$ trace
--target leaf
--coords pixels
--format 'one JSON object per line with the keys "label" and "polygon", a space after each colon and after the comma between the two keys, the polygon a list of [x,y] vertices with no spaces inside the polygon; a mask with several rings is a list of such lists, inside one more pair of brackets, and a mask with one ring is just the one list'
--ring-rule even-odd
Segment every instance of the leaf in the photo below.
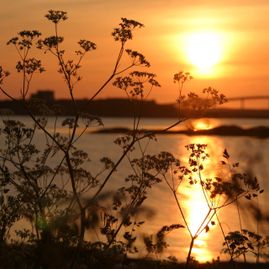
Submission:
{"label": "leaf", "polygon": [[254,250],[254,248],[251,243],[247,243],[248,247],[253,250]]}
{"label": "leaf", "polygon": [[229,159],[230,155],[229,156],[228,152],[226,148],[223,153],[223,157],[226,159]]}
{"label": "leaf", "polygon": [[219,177],[215,177],[215,178],[217,182],[222,182],[222,179]]}
{"label": "leaf", "polygon": [[87,127],[92,126],[96,126],[94,125],[100,126],[104,126],[104,125],[101,118],[97,116],[89,114],[90,113],[82,113],[81,115],[81,119],[82,118],[84,123]]}

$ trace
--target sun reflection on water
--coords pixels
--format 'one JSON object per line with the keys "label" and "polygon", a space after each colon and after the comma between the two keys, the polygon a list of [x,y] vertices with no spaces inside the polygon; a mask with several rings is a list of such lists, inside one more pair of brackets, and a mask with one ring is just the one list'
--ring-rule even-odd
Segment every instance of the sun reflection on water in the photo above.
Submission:
{"label": "sun reflection on water", "polygon": [[212,254],[209,250],[206,242],[205,239],[199,239],[201,240],[197,240],[196,244],[195,244],[192,252],[193,254],[192,256],[196,257],[197,260],[202,263],[209,261],[213,259],[213,255]]}
{"label": "sun reflection on water", "polygon": [[208,210],[208,207],[200,187],[199,185],[194,185],[190,187],[186,186],[184,190],[184,191],[188,198],[184,205],[185,210],[187,211],[189,226],[192,233],[193,234],[195,234],[203,220],[207,214]]}
{"label": "sun reflection on water", "polygon": [[[187,182],[177,190],[178,192],[186,194],[187,199],[183,205],[184,211],[186,212],[187,220],[191,232],[193,236],[196,234],[208,213],[209,209],[205,196],[199,183],[191,185]],[[216,176],[216,167],[219,160],[215,157],[219,155],[218,150],[222,153],[222,143],[220,139],[216,138],[209,137],[203,136],[197,137],[191,137],[189,142],[192,144],[208,144],[207,150],[211,158],[206,159],[203,163],[206,168],[204,177],[212,177]],[[200,262],[204,262],[212,260],[214,256],[208,247],[208,241],[213,240],[212,233],[217,226],[210,226],[210,230],[208,233],[204,230],[200,233],[195,242],[192,252],[193,257]],[[188,154],[187,154],[184,161],[188,161]]]}
{"label": "sun reflection on water", "polygon": [[[198,184],[190,188],[186,187],[187,194],[188,198],[184,205],[185,212],[187,212],[187,219],[192,235],[195,235],[204,219],[208,212],[208,207],[202,192],[201,193],[201,188]],[[207,248],[207,244],[208,234],[203,231],[198,237],[195,242],[192,252],[194,257],[200,262],[207,261],[211,259],[210,253]]]}
{"label": "sun reflection on water", "polygon": [[211,119],[203,118],[201,119],[195,119],[188,122],[186,124],[187,129],[190,129],[194,131],[206,130],[210,130],[210,129],[214,128],[219,125],[218,121],[214,119]]}

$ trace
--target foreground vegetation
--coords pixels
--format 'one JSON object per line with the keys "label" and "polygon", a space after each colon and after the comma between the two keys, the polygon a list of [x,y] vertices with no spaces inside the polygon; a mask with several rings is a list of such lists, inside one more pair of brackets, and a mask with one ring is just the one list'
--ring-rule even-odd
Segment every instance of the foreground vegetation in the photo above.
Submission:
{"label": "foreground vegetation", "polygon": [[[50,269],[59,268],[70,268],[76,249],[71,248],[67,249],[62,246],[52,246],[51,245],[46,247],[42,246],[42,253],[40,246],[34,249],[28,246],[9,246],[1,249],[1,253],[0,260],[2,268],[18,268],[22,269],[35,268],[46,268]],[[100,251],[99,253],[95,250],[94,257],[92,250],[83,249],[77,257],[77,261],[73,268],[88,268],[101,269],[105,268],[110,269],[130,269],[177,269],[186,268],[186,264],[168,260],[145,259],[147,258],[139,259],[132,259],[117,255],[116,253],[111,251],[109,252]],[[234,262],[221,262],[217,260],[206,263],[202,263],[194,262],[189,264],[187,268],[198,269],[268,269],[268,263],[256,263]]]}
{"label": "foreground vegetation", "polygon": [[[93,167],[90,160],[92,152],[86,152],[78,146],[78,142],[93,124],[103,125],[102,119],[95,115],[85,113],[83,108],[79,107],[74,96],[74,91],[81,78],[79,74],[82,62],[87,54],[96,49],[96,44],[87,40],[79,40],[76,60],[70,60],[68,55],[61,47],[64,40],[59,34],[59,24],[68,18],[66,12],[50,10],[46,17],[54,25],[54,35],[42,39],[38,30],[22,31],[8,41],[8,45],[13,45],[20,56],[15,68],[22,77],[21,99],[24,108],[32,120],[32,126],[27,126],[22,122],[4,116],[0,134],[3,145],[0,151],[0,218],[0,261],[4,268],[177,268],[184,266],[176,263],[176,257],[169,257],[166,261],[142,259],[133,260],[129,257],[138,257],[146,253],[146,257],[157,258],[168,246],[165,240],[168,233],[186,231],[189,239],[189,249],[184,267],[191,268],[222,268],[231,265],[215,262],[210,265],[199,265],[192,255],[193,245],[203,232],[210,232],[211,226],[218,225],[223,234],[224,252],[228,254],[233,265],[240,269],[242,265],[234,263],[238,258],[247,262],[249,255],[254,256],[258,265],[262,259],[268,258],[269,239],[265,235],[261,235],[259,231],[248,231],[240,224],[239,230],[225,234],[219,214],[219,210],[224,210],[228,205],[235,204],[240,219],[240,199],[256,200],[263,192],[256,177],[243,171],[237,162],[232,161],[228,151],[224,150],[220,160],[222,167],[221,171],[215,171],[214,176],[209,175],[205,163],[209,157],[206,144],[191,144],[186,146],[189,156],[187,163],[182,161],[169,152],[161,152],[157,154],[149,154],[147,150],[149,143],[157,143],[156,132],[146,132],[140,129],[140,120],[143,113],[141,104],[154,87],[160,87],[155,74],[145,71],[151,65],[142,54],[126,47],[135,30],[143,27],[142,23],[124,18],[111,34],[120,47],[111,75],[89,98],[85,106],[91,106],[91,102],[111,83],[120,89],[128,97],[133,108],[133,129],[126,134],[117,138],[114,142],[119,148],[120,156],[116,161],[106,156],[100,159],[99,167]],[[45,70],[40,60],[31,56],[33,49],[38,49],[56,58],[59,72],[66,84],[66,88],[73,106],[74,116],[66,118],[60,122],[61,108],[48,106],[41,100],[28,100],[32,78]],[[180,223],[163,224],[157,233],[144,235],[143,240],[143,247],[137,245],[138,230],[144,227],[143,213],[148,209],[144,206],[151,190],[158,184],[163,184],[171,194],[178,208]],[[225,102],[226,98],[216,90],[210,87],[203,90],[204,98],[195,93],[184,94],[184,85],[192,78],[189,73],[179,72],[174,75],[174,81],[177,86],[178,119],[162,131],[164,133],[191,117],[193,112],[203,111]],[[184,198],[181,192],[183,183],[190,187],[199,186],[207,207],[207,212],[196,231],[191,230],[188,217],[182,206]],[[106,189],[111,180],[117,178],[123,159],[128,163],[130,173],[112,190]],[[4,83],[9,74],[0,66],[0,91],[15,102],[19,101],[10,94]],[[260,223],[267,219],[257,214],[256,221]],[[123,66],[122,60],[126,56],[130,62]],[[52,117],[54,122],[52,129],[47,126]],[[20,222],[28,223],[23,229]],[[67,132],[60,132],[60,128],[65,128]],[[183,109],[189,113],[182,114]]]}

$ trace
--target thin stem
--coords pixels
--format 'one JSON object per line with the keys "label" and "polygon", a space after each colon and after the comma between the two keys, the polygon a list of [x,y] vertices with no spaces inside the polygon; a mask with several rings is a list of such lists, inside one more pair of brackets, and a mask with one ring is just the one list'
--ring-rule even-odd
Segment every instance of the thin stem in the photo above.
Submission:
{"label": "thin stem", "polygon": [[107,183],[111,176],[115,171],[119,165],[133,146],[135,144],[136,140],[133,138],[132,142],[129,144],[127,148],[126,148],[121,156],[115,164],[109,173],[106,177],[101,185],[97,191],[92,198],[92,199],[96,199],[96,198],[101,192]]}
{"label": "thin stem", "polygon": [[226,239],[225,233],[221,222],[218,216],[217,211],[216,213],[216,218],[218,222],[219,226],[221,230],[221,232],[222,234],[226,245],[230,256],[231,262],[233,259],[233,257],[232,252],[229,245],[227,240]]}
{"label": "thin stem", "polygon": [[176,191],[173,191],[173,195],[174,197],[179,210],[182,218],[186,226],[188,231],[191,238],[193,238],[193,235],[190,229],[189,225],[187,221],[184,213],[182,208],[180,204],[177,196]]}
{"label": "thin stem", "polygon": [[191,261],[191,255],[195,239],[197,238],[193,237],[192,236],[191,242],[190,244],[188,253],[186,261],[185,268],[188,269]]}
{"label": "thin stem", "polygon": [[[126,149],[125,149],[123,153],[113,167],[110,172],[106,177],[101,185],[97,191],[94,195],[92,199],[94,199],[98,196],[105,186],[109,180],[111,176],[115,171],[125,157],[127,153],[128,153],[135,143],[147,137],[149,137],[155,134],[157,132],[152,131],[145,134],[140,137],[133,137],[133,139]],[[161,131],[161,133],[164,133],[184,121],[185,120],[178,120],[177,122],[166,128]]]}
{"label": "thin stem", "polygon": [[124,42],[121,46],[116,62],[112,73],[110,76],[101,86],[94,94],[90,99],[89,97],[89,102],[90,102],[97,97],[107,85],[114,77],[117,73],[117,69],[120,61],[122,57],[124,49]]}

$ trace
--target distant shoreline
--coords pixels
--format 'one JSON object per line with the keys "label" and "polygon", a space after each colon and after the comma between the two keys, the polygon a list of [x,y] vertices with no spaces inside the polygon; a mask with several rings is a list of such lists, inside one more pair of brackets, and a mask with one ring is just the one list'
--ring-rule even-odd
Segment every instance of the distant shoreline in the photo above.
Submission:
{"label": "distant shoreline", "polygon": [[[244,136],[260,138],[269,138],[269,127],[262,126],[245,129],[234,125],[225,125],[206,130],[200,130],[196,131],[190,130],[174,130],[164,131],[160,129],[144,129],[139,131],[146,134],[161,134],[166,135],[181,134],[191,136],[205,135],[232,136]],[[90,133],[105,134],[124,134],[131,133],[133,130],[126,128],[102,128],[104,129],[99,129]]]}
{"label": "distant shoreline", "polygon": [[[101,117],[116,117],[120,118],[133,117],[133,107],[128,99],[120,98],[113,98],[109,99],[98,99],[94,100],[90,103],[85,99],[76,100],[76,107],[80,109],[79,113],[86,113]],[[198,118],[202,117],[213,118],[258,118],[269,119],[269,109],[239,109],[217,108],[202,111],[190,110],[181,110],[181,117],[192,118]],[[27,101],[35,114],[41,114],[49,116],[54,116],[57,110],[57,116],[68,116],[75,115],[74,105],[70,100],[62,99],[48,99],[35,99]],[[178,110],[175,103],[165,104],[161,104],[157,103],[153,100],[147,100],[139,103],[141,110],[141,118],[178,118]],[[27,115],[28,113],[24,105],[22,100],[15,101],[9,100],[0,101],[0,114]]]}

